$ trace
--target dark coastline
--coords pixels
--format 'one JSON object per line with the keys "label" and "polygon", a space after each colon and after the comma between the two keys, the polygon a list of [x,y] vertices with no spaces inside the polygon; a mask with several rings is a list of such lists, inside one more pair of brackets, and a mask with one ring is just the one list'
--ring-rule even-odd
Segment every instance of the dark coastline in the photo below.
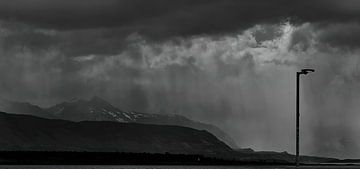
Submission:
{"label": "dark coastline", "polygon": [[224,159],[200,155],[171,154],[168,153],[164,154],[136,153],[105,152],[52,152],[30,151],[0,151],[0,165],[291,165],[293,164],[282,161],[243,161]]}
{"label": "dark coastline", "polygon": [[[265,166],[269,167],[274,166],[280,166],[289,167],[294,166],[294,163],[290,163],[285,161],[267,160],[266,159],[260,160],[245,160],[247,161],[225,159],[201,155],[171,154],[168,153],[164,154],[138,153],[107,152],[62,152],[28,151],[0,151],[0,165],[178,165],[201,166]],[[360,166],[355,163],[346,163],[340,160],[325,164],[317,163],[302,163],[301,165],[305,167],[324,167],[328,166],[333,168],[353,167]]]}

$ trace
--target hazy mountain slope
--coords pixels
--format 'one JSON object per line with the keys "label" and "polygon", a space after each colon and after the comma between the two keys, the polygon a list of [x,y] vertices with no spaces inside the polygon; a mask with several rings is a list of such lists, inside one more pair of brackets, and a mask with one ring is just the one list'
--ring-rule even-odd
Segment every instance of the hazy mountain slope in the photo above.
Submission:
{"label": "hazy mountain slope", "polygon": [[210,132],[223,141],[231,147],[233,148],[237,148],[235,141],[233,141],[231,137],[216,126],[204,123],[193,121],[183,116],[177,115],[155,115],[150,117],[146,116],[139,116],[136,118],[136,122],[139,123],[150,124],[171,125],[185,126],[201,130],[206,130]]}
{"label": "hazy mountain slope", "polygon": [[123,111],[113,106],[104,100],[98,97],[93,97],[92,99],[88,100],[75,99],[68,102],[64,102],[46,109],[41,108],[38,106],[23,102],[17,102],[5,100],[0,100],[0,111],[16,114],[25,114],[52,119],[60,119],[73,121],[77,122],[82,121],[107,121],[128,122],[132,122],[148,124],[173,125],[189,127],[201,130],[206,130],[213,134],[221,140],[233,148],[237,148],[235,142],[225,132],[213,125],[197,122],[180,115],[170,115],[150,114],[131,111]]}
{"label": "hazy mountain slope", "polygon": [[45,118],[56,118],[55,116],[38,106],[30,104],[30,103],[23,102],[19,102],[11,101],[3,99],[0,99],[0,111],[6,112],[14,114],[23,114],[32,115]]}
{"label": "hazy mountain slope", "polygon": [[180,153],[191,154],[195,153],[208,154],[231,151],[231,148],[206,131],[202,131],[180,126],[153,125],[132,123],[100,122],[92,122],[88,121],[80,122],[73,122],[61,120],[44,119],[32,116],[8,114],[0,112],[0,150],[51,151],[114,151],[127,152],[176,153]]}
{"label": "hazy mountain slope", "polygon": [[201,130],[206,130],[210,132],[230,146],[237,149],[235,142],[224,132],[215,126],[213,125],[193,121],[183,116],[177,115],[168,115],[152,114],[142,113],[131,111],[123,111],[113,106],[109,103],[102,99],[98,97],[94,97],[89,100],[74,100],[70,102],[64,102],[51,107],[45,110],[53,116],[59,119],[69,120],[74,121],[82,121],[86,120],[91,121],[107,121],[128,122],[132,122],[149,124],[172,125],[182,126],[189,127]]}

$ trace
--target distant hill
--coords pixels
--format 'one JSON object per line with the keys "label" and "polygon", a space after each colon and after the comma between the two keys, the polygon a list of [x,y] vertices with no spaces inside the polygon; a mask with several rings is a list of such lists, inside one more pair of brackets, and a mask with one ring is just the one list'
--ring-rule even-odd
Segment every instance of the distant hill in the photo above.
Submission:
{"label": "distant hill", "polygon": [[233,148],[237,148],[237,146],[230,136],[214,125],[207,124],[191,120],[183,116],[177,115],[150,114],[131,111],[123,111],[104,100],[98,97],[94,97],[88,100],[76,99],[58,104],[46,109],[27,103],[7,101],[0,101],[0,111],[18,114],[26,114],[44,118],[68,120],[77,122],[84,121],[112,121],[124,123],[130,123],[128,122],[148,124],[171,125],[183,126],[201,130],[207,130],[221,140]]}
{"label": "distant hill", "polygon": [[2,99],[0,99],[0,111],[4,111],[13,114],[24,114],[36,116],[46,118],[57,118],[45,110],[38,106],[30,104],[31,103],[22,102],[18,102]]}
{"label": "distant hill", "polygon": [[0,151],[70,151],[109,152],[131,152],[140,153],[144,152],[151,153],[198,154],[212,154],[223,153],[231,151],[232,149],[207,131],[178,126],[156,125],[132,123],[123,123],[99,121],[92,121],[74,122],[62,120],[47,119],[26,115],[17,115],[0,112]]}

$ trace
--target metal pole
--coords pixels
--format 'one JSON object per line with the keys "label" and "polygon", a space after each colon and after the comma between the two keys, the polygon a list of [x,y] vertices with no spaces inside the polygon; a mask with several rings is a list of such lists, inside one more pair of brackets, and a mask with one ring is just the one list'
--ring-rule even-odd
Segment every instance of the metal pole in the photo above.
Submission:
{"label": "metal pole", "polygon": [[299,119],[300,115],[299,110],[299,89],[300,85],[299,87],[300,74],[302,73],[298,72],[297,71],[296,82],[296,165],[298,168],[299,164]]}
{"label": "metal pole", "polygon": [[300,100],[300,95],[299,91],[300,85],[299,80],[300,82],[300,75],[302,74],[306,75],[311,72],[315,72],[315,70],[313,69],[302,69],[301,72],[297,72],[296,77],[296,160],[295,158],[296,165],[296,169],[299,165],[299,126],[300,112],[299,108]]}

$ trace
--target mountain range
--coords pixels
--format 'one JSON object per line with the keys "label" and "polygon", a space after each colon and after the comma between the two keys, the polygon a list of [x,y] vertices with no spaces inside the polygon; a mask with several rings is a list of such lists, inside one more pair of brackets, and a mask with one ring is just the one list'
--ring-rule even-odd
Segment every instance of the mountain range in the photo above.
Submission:
{"label": "mountain range", "polygon": [[132,111],[124,111],[112,105],[103,99],[96,96],[88,100],[78,99],[74,99],[57,104],[48,108],[42,108],[39,106],[24,102],[18,102],[6,100],[4,99],[0,100],[0,110],[8,113],[17,114],[33,115],[34,116],[50,119],[58,119],[67,120],[75,122],[88,121],[110,121],[122,123],[139,123],[146,124],[169,125],[173,125],[193,128],[195,129],[208,131],[224,142],[232,148],[237,148],[236,143],[232,140],[230,136],[214,125],[194,121],[180,115],[175,115],[155,114],[143,113]]}
{"label": "mountain range", "polygon": [[[73,100],[68,102],[64,102],[48,108],[43,108],[27,103],[4,101],[0,101],[0,109],[4,109],[11,110],[11,113],[0,112],[0,152],[112,152],[179,154],[200,154],[217,158],[230,159],[234,159],[246,162],[278,162],[293,163],[294,156],[285,152],[281,153],[273,152],[256,152],[251,149],[233,149],[207,129],[216,127],[207,124],[196,122],[179,115],[164,115],[129,112],[122,111],[100,98],[95,97],[89,100]],[[300,161],[308,163],[317,163],[332,162],[338,160],[333,158],[311,157],[302,156]],[[201,129],[193,129],[196,127]]]}
{"label": "mountain range", "polygon": [[198,130],[186,127],[163,125],[155,125],[135,123],[121,123],[105,121],[91,121],[73,122],[64,120],[48,119],[27,115],[17,115],[0,112],[0,151],[56,151],[97,152],[122,152],[143,153],[141,152],[151,153],[196,154],[211,154],[231,151],[232,149],[213,135],[205,130]]}
{"label": "mountain range", "polygon": [[[57,164],[61,159],[69,157],[56,156],[56,152],[62,152],[67,153],[72,156],[78,152],[93,159],[98,159],[86,153],[98,152],[109,153],[127,153],[174,154],[193,155],[197,154],[219,159],[235,160],[239,162],[252,163],[279,163],[290,164],[294,161],[294,156],[285,152],[281,153],[273,152],[237,151],[231,148],[212,134],[205,130],[199,130],[187,127],[166,125],[161,125],[134,123],[120,123],[112,121],[85,121],[77,122],[55,119],[47,119],[29,115],[11,114],[0,112],[0,163],[13,160],[13,164],[20,164],[28,158],[33,163],[42,164],[49,160],[54,162],[50,164]],[[329,158],[302,156],[301,161],[305,163],[314,163],[337,162],[337,159]],[[87,164],[92,162],[84,157],[78,157],[78,161],[82,161]],[[25,157],[25,155],[34,152],[39,152],[36,157]],[[43,157],[48,151],[53,156]]]}

